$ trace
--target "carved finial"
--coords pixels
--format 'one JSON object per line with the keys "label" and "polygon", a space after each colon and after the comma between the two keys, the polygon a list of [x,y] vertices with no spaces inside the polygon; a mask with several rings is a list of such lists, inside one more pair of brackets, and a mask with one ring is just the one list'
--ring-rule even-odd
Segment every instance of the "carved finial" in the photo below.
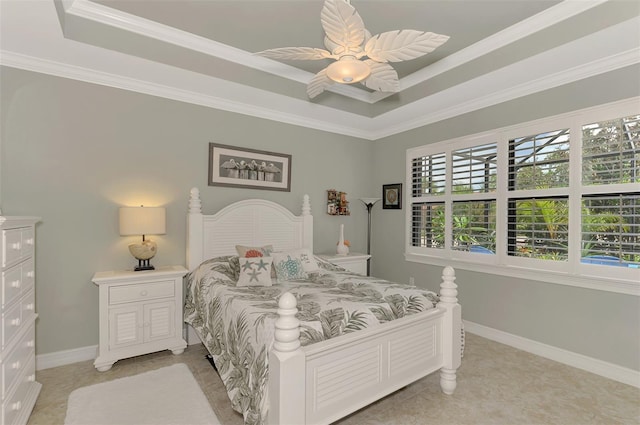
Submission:
{"label": "carved finial", "polygon": [[300,322],[296,317],[298,310],[296,307],[297,303],[296,299],[290,292],[286,292],[280,297],[278,305],[280,307],[277,311],[279,318],[275,321],[274,346],[274,350],[282,352],[287,352],[294,351],[300,347],[299,337],[300,333],[299,326]]}
{"label": "carved finial", "polygon": [[190,190],[189,209],[189,214],[201,214],[202,208],[201,210],[201,205],[200,194],[199,189],[194,187]]}
{"label": "carved finial", "polygon": [[458,302],[457,297],[457,286],[455,283],[455,271],[450,265],[444,268],[442,276],[442,282],[440,286],[440,302],[450,304],[455,304]]}
{"label": "carved finial", "polygon": [[310,215],[311,213],[310,199],[308,194],[305,194],[303,198],[302,213],[302,215]]}

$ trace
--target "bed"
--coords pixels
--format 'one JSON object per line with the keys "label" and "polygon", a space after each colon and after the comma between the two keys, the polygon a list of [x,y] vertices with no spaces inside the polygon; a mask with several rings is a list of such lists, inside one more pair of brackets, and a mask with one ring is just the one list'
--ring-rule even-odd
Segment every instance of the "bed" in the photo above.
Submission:
{"label": "bed", "polygon": [[[198,188],[190,191],[188,218],[187,263],[190,271],[185,306],[185,320],[189,325],[189,344],[198,337],[211,353],[229,390],[228,380],[244,379],[251,384],[229,393],[235,409],[241,411],[247,424],[329,424],[431,373],[439,371],[442,391],[451,395],[456,387],[456,371],[461,362],[463,340],[461,336],[461,308],[458,304],[454,270],[446,266],[442,274],[439,295],[418,289],[410,297],[423,296],[423,309],[377,325],[363,326],[356,332],[340,332],[338,336],[309,343],[315,334],[306,321],[309,304],[306,297],[311,285],[318,288],[331,281],[329,292],[335,302],[336,288],[367,288],[367,298],[377,291],[371,289],[380,280],[354,274],[316,258],[320,270],[308,274],[309,278],[257,289],[260,300],[255,299],[256,292],[237,287],[231,282],[240,267],[236,253],[236,245],[255,247],[269,245],[279,252],[311,251],[313,246],[313,220],[308,196],[304,196],[300,215],[295,215],[286,208],[271,201],[253,199],[236,202],[211,215],[203,215]],[[252,293],[252,302],[260,301],[258,307],[265,310],[270,303],[273,311],[258,314],[260,329],[246,329],[244,323],[231,331],[234,341],[241,332],[262,340],[263,348],[242,347],[231,351],[237,367],[229,371],[220,350],[228,348],[229,340],[215,341],[220,329],[214,330],[212,317],[232,314],[238,304],[246,301],[248,291]],[[213,291],[227,292],[227,298],[217,298],[214,306],[203,307],[204,296],[214,299]],[[247,352],[268,364],[266,368],[247,363]],[[358,311],[355,323],[366,322],[365,313]],[[404,285],[395,284],[402,291],[412,290]],[[206,282],[202,289],[193,282]],[[254,313],[237,313],[244,318]],[[261,397],[251,398],[260,391]]]}

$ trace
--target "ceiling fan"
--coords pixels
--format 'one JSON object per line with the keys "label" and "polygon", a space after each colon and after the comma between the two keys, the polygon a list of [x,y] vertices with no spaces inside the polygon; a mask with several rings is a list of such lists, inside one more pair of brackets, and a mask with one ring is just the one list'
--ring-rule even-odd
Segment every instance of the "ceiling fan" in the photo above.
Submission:
{"label": "ceiling fan", "polygon": [[316,74],[307,86],[307,94],[313,99],[334,83],[350,84],[360,82],[372,90],[387,92],[399,92],[399,84],[397,72],[388,63],[414,59],[433,51],[448,40],[449,36],[414,30],[397,30],[386,32],[373,36],[365,27],[362,19],[349,0],[325,0],[321,15],[321,23],[325,32],[324,45],[328,50],[309,47],[287,47],[264,50],[255,54],[274,59],[305,60],[336,59],[337,60]]}

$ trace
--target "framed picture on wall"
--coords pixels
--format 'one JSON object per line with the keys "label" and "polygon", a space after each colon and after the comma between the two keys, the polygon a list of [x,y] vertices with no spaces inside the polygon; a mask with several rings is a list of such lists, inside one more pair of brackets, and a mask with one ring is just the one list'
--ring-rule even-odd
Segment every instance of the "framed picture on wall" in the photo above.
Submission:
{"label": "framed picture on wall", "polygon": [[218,144],[209,143],[209,186],[220,186],[285,191],[290,191],[291,179],[291,168],[292,156],[290,155]]}
{"label": "framed picture on wall", "polygon": [[382,204],[383,209],[402,209],[402,186],[401,182],[396,184],[391,184],[383,185],[383,192],[382,196],[383,206]]}

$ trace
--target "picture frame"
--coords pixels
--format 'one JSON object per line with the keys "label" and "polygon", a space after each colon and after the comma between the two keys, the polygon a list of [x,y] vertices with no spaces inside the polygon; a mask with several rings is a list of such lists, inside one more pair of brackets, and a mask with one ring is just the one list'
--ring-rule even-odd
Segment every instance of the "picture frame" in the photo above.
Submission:
{"label": "picture frame", "polygon": [[209,161],[208,186],[216,186],[284,191],[291,192],[291,175],[292,155],[213,143],[209,143]]}
{"label": "picture frame", "polygon": [[397,183],[395,184],[389,184],[383,185],[382,196],[382,209],[402,209],[402,183]]}

